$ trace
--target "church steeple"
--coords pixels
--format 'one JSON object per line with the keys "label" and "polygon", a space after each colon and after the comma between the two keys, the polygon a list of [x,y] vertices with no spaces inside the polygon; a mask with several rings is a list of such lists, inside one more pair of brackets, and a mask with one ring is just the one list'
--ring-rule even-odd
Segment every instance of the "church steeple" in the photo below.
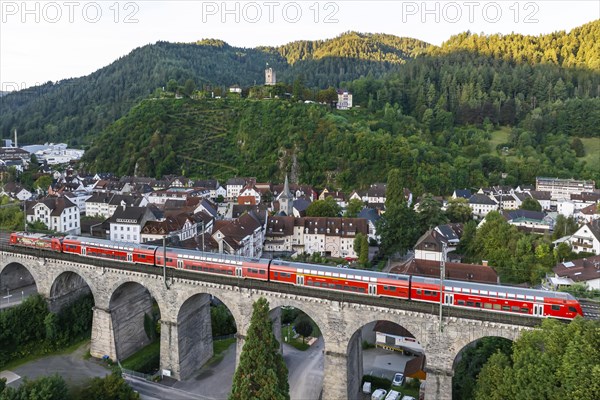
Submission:
{"label": "church steeple", "polygon": [[279,197],[280,211],[284,211],[287,216],[291,216],[293,213],[293,195],[289,188],[288,175],[287,177],[287,173],[285,179],[284,187]]}

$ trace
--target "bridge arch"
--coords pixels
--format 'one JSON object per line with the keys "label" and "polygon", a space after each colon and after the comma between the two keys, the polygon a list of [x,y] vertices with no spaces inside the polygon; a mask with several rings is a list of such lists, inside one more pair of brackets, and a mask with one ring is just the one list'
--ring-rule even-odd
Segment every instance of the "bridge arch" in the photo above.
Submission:
{"label": "bridge arch", "polygon": [[89,293],[92,297],[95,305],[97,294],[97,290],[92,279],[80,270],[72,268],[67,268],[52,278],[52,283],[50,287],[49,296],[48,300],[50,311],[56,312],[80,297]]}
{"label": "bridge arch", "polygon": [[119,360],[123,360],[150,343],[155,339],[153,335],[156,324],[154,315],[155,303],[160,319],[161,307],[160,298],[156,299],[153,295],[152,291],[142,284],[131,280],[126,280],[120,282],[110,294],[109,306],[112,330],[114,342],[115,358]]}
{"label": "bridge arch", "polygon": [[21,262],[21,260],[9,260],[9,261],[0,265],[0,297],[11,291],[35,285],[35,291],[43,293],[44,285],[43,278],[38,274],[38,270],[26,262]]}
{"label": "bridge arch", "polygon": [[452,388],[453,394],[458,394],[462,395],[454,398],[472,398],[477,376],[483,366],[490,356],[499,351],[506,354],[512,354],[512,349],[513,341],[504,337],[496,336],[487,336],[471,342],[461,349],[455,358],[453,364]]}

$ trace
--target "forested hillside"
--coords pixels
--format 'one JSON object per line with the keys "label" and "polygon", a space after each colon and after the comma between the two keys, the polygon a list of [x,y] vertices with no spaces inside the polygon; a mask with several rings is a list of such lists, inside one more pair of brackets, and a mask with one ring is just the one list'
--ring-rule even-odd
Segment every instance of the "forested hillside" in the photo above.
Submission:
{"label": "forested hillside", "polygon": [[[327,185],[347,189],[367,186],[372,182],[385,181],[389,168],[400,168],[403,179],[415,193],[449,194],[456,187],[475,187],[501,183],[512,185],[534,182],[536,176],[541,171],[550,176],[575,176],[600,180],[598,167],[584,163],[585,150],[578,156],[572,138],[562,134],[546,135],[538,142],[530,132],[520,129],[497,131],[489,124],[487,128],[451,127],[435,132],[424,130],[414,118],[386,108],[376,113],[364,108],[347,111],[332,110],[327,106],[278,100],[201,100],[147,99],[132,109],[130,113],[109,127],[85,155],[85,163],[92,170],[160,177],[164,174],[184,174],[191,177],[213,177],[224,179],[234,176],[255,176],[260,180],[283,180],[285,173],[291,173],[300,181],[321,187]],[[492,144],[499,135],[504,137],[510,150],[498,149]],[[502,172],[509,174],[502,179]]]}
{"label": "forested hillside", "polygon": [[204,40],[189,44],[161,42],[136,49],[126,56],[86,77],[65,80],[55,83],[49,82],[41,86],[10,94],[2,98],[0,105],[0,135],[8,138],[13,128],[18,128],[22,143],[66,141],[75,145],[79,145],[127,112],[130,108],[157,88],[166,86],[168,81],[174,79],[182,85],[189,78],[199,87],[237,84],[244,87],[264,83],[264,70],[267,63],[276,69],[278,81],[291,83],[300,75],[308,86],[336,86],[342,81],[349,81],[367,75],[382,77],[406,58],[426,47],[426,43],[414,39],[400,38],[387,35],[367,35],[350,32],[328,41],[296,42],[276,48],[266,47],[253,49],[237,48],[218,40]]}
{"label": "forested hillside", "polygon": [[[485,119],[502,124],[519,125],[528,118],[537,131],[549,130],[582,136],[592,136],[599,126],[585,121],[561,123],[574,109],[599,109],[587,99],[598,97],[600,20],[567,32],[558,32],[544,36],[462,34],[451,38],[439,48],[414,39],[400,38],[391,35],[348,32],[330,40],[294,42],[280,47],[236,48],[218,40],[204,40],[190,44],[160,42],[139,48],[89,76],[52,83],[3,96],[0,101],[0,135],[8,138],[15,127],[19,130],[21,143],[66,141],[74,145],[83,145],[145,97],[174,79],[181,85],[191,78],[199,88],[235,85],[245,86],[264,83],[264,68],[267,63],[276,69],[278,81],[290,84],[299,79],[310,88],[351,86],[359,104],[379,109],[388,103],[431,127],[477,123]],[[553,117],[548,122],[540,115]]]}

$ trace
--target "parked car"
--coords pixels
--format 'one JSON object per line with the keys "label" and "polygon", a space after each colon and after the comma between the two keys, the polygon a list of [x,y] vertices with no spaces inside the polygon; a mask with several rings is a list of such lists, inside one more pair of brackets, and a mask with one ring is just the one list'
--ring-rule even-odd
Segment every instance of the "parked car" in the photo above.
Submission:
{"label": "parked car", "polygon": [[371,397],[371,400],[383,400],[385,397],[387,393],[387,391],[383,389],[376,389],[373,393]]}
{"label": "parked car", "polygon": [[400,397],[403,395],[399,392],[394,390],[390,390],[386,397],[385,396],[385,400],[400,400]]}
{"label": "parked car", "polygon": [[405,395],[406,396],[402,397],[402,400],[416,400],[415,398],[411,396]]}
{"label": "parked car", "polygon": [[394,376],[392,383],[393,386],[402,386],[404,382],[405,378],[403,373],[396,373]]}

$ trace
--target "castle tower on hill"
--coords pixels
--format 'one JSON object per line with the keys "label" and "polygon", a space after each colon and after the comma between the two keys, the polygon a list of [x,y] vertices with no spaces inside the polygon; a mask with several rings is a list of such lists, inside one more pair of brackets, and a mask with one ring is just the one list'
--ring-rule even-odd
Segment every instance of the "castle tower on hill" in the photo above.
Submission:
{"label": "castle tower on hill", "polygon": [[268,62],[265,71],[265,85],[267,85],[271,86],[276,84],[276,73],[274,69],[268,66]]}

